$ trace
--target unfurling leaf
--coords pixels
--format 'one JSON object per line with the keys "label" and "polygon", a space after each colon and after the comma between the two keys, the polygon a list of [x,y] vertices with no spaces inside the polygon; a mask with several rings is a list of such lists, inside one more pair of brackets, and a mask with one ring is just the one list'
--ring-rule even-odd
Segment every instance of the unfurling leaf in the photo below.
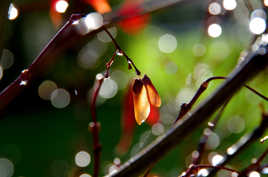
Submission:
{"label": "unfurling leaf", "polygon": [[149,100],[150,104],[156,107],[160,107],[161,105],[161,99],[157,91],[153,85],[151,81],[147,75],[144,75],[143,79],[142,80],[145,86]]}
{"label": "unfurling leaf", "polygon": [[132,87],[132,91],[134,106],[134,111],[136,122],[140,125],[148,118],[150,111],[150,105],[147,94],[146,89],[143,83],[140,79],[135,79],[135,80]]}

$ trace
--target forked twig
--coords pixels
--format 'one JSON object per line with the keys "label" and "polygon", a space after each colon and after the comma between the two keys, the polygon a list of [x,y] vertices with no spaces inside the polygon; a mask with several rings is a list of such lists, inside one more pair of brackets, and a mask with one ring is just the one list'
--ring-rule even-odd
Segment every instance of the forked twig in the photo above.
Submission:
{"label": "forked twig", "polygon": [[[201,95],[207,88],[209,83],[214,80],[223,80],[227,79],[227,77],[215,76],[216,77],[211,77],[207,79],[207,80],[203,82],[197,91],[194,96],[188,104],[186,103],[185,103],[181,105],[181,109],[177,118],[175,122],[179,120],[180,119],[191,110],[193,105],[195,104],[197,100]],[[251,91],[262,98],[263,99],[267,101],[268,101],[268,97],[265,96],[254,89],[247,85],[243,85],[243,86]]]}

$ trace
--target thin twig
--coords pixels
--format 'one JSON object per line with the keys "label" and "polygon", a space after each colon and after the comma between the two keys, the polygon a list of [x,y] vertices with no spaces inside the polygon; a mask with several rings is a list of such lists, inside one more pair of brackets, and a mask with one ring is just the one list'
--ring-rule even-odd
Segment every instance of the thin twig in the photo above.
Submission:
{"label": "thin twig", "polygon": [[100,126],[97,120],[96,111],[96,101],[101,87],[104,79],[104,77],[100,78],[97,78],[96,80],[96,84],[94,88],[93,94],[90,107],[92,119],[94,121],[89,124],[91,130],[92,130],[93,139],[93,143],[94,161],[94,168],[93,177],[98,177],[99,175],[100,158],[101,152],[101,145],[99,141],[99,128]]}
{"label": "thin twig", "polygon": [[[186,103],[185,103],[181,105],[181,109],[177,118],[175,122],[179,120],[180,119],[191,110],[193,105],[195,104],[197,100],[201,95],[207,88],[209,83],[214,80],[223,80],[227,79],[227,77],[217,76],[213,77],[211,77],[207,79],[207,80],[203,82],[197,91],[194,96],[188,104]],[[268,101],[268,97],[265,96],[256,90],[247,85],[242,85],[254,93],[259,96],[263,99],[267,101]]]}
{"label": "thin twig", "polygon": [[[203,155],[205,150],[205,146],[208,140],[209,136],[210,135],[204,132],[202,137],[200,139],[197,149],[197,156],[194,156],[192,161],[194,162],[191,162],[195,165],[199,164],[201,162],[202,158]],[[212,122],[209,122],[210,126],[209,124],[208,128],[211,132],[214,131],[219,120],[219,119],[222,115],[222,114],[226,107],[229,102],[229,100],[228,99],[220,109],[216,116]]]}
{"label": "thin twig", "polygon": [[124,50],[122,50],[122,49],[114,38],[109,31],[105,28],[104,27],[104,31],[108,34],[112,41],[119,53],[122,53],[123,55],[126,59],[130,67],[128,68],[131,69],[131,65],[133,66],[135,70],[137,75],[140,75],[141,73],[137,68],[133,61],[131,60]]}

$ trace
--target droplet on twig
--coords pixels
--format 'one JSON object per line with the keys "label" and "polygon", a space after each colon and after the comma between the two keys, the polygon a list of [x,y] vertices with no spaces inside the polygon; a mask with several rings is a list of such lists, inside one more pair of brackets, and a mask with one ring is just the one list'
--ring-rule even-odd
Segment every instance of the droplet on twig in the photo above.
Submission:
{"label": "droplet on twig", "polygon": [[99,122],[95,123],[94,122],[90,122],[88,127],[90,132],[92,132],[94,127],[97,126],[97,127],[99,131],[101,126]]}
{"label": "droplet on twig", "polygon": [[117,49],[116,51],[116,55],[119,56],[123,56],[123,52],[121,50]]}
{"label": "droplet on twig", "polygon": [[26,86],[28,82],[29,81],[23,80],[22,80],[19,85],[22,86]]}
{"label": "droplet on twig", "polygon": [[266,137],[261,138],[260,142],[263,143],[268,139],[268,136],[264,136]]}

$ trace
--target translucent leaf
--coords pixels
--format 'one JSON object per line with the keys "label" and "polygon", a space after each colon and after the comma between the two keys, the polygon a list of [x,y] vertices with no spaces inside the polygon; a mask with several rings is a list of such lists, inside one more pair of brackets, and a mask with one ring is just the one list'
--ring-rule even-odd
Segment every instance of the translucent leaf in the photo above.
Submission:
{"label": "translucent leaf", "polygon": [[132,89],[133,100],[134,104],[134,110],[136,122],[140,125],[148,118],[150,111],[150,104],[147,95],[146,89],[144,85],[140,79],[136,79],[134,82]]}
{"label": "translucent leaf", "polygon": [[143,79],[142,80],[146,88],[150,104],[151,104],[156,107],[160,107],[161,103],[161,99],[157,91],[153,85],[151,81],[147,75],[144,75]]}

